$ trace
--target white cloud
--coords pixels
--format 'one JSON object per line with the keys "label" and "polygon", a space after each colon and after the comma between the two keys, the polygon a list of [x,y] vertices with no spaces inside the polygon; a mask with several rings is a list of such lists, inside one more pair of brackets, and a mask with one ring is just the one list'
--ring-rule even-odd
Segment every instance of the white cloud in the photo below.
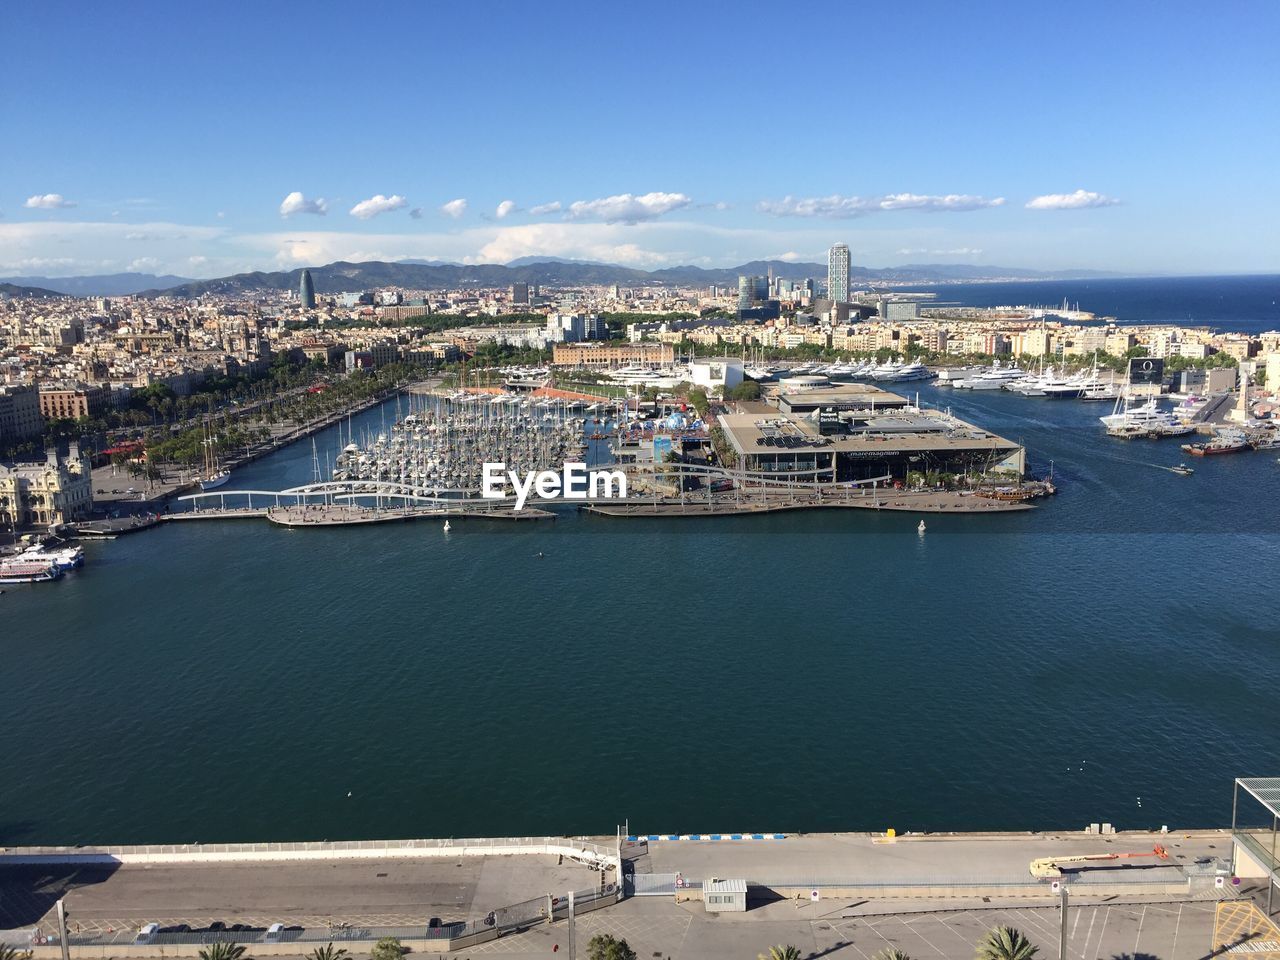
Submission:
{"label": "white cloud", "polygon": [[377,194],[370,198],[356,203],[349,212],[351,216],[364,220],[370,219],[381,214],[403,208],[407,205],[407,201],[403,196],[395,195],[388,197],[381,194]]}
{"label": "white cloud", "polygon": [[187,258],[187,262],[194,267],[199,267],[208,263],[208,258],[201,255],[194,255]]}
{"label": "white cloud", "polygon": [[498,204],[495,213],[496,219],[504,219],[509,215],[519,209],[515,202],[511,200],[504,200]]}
{"label": "white cloud", "polygon": [[421,207],[416,207],[410,210],[409,214],[412,219],[419,220],[423,218],[423,211]]}
{"label": "white cloud", "polygon": [[976,256],[982,254],[982,248],[960,247],[947,249],[919,248],[902,248],[897,250],[897,255],[908,256],[920,255],[943,256]]}
{"label": "white cloud", "polygon": [[930,212],[962,212],[1002,206],[1005,201],[1003,197],[989,198],[972,195],[921,195],[903,193],[872,197],[832,195],[818,198],[797,198],[788,196],[779,201],[762,201],[756,206],[759,211],[781,217],[810,217],[839,219],[851,219],[879,212],[901,210],[918,210]]}
{"label": "white cloud", "polygon": [[160,261],[154,257],[142,257],[132,260],[128,266],[129,272],[153,273],[157,271],[160,266]]}
{"label": "white cloud", "polygon": [[33,195],[26,200],[24,206],[30,209],[49,209],[68,208],[76,206],[74,202],[67,200],[63,195],[55,193],[50,193],[42,195]]}
{"label": "white cloud", "polygon": [[1059,210],[1093,208],[1118,205],[1120,200],[1095,192],[1079,189],[1069,194],[1050,194],[1038,196],[1029,201],[1025,205],[1027,209],[1042,210]]}
{"label": "white cloud", "polygon": [[544,215],[550,213],[558,212],[562,209],[562,205],[559,200],[537,205],[530,208],[529,213],[533,215]]}
{"label": "white cloud", "polygon": [[280,216],[287,218],[298,213],[304,213],[318,215],[323,215],[327,214],[328,204],[324,198],[306,199],[300,191],[295,191],[288,194],[281,203],[279,209]]}
{"label": "white cloud", "polygon": [[692,198],[682,193],[651,192],[643,195],[623,194],[587,201],[575,201],[568,207],[567,216],[571,219],[598,218],[607,223],[618,223],[631,224],[654,219],[672,211],[688,206],[692,203]]}
{"label": "white cloud", "polygon": [[469,204],[465,198],[457,198],[442,205],[439,209],[442,214],[454,219],[459,219],[464,215]]}

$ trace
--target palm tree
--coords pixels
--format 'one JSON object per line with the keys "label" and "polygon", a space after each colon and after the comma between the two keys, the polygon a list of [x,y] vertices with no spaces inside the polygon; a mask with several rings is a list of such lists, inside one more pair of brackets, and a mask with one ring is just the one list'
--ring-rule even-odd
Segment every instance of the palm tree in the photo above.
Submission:
{"label": "palm tree", "polygon": [[32,955],[31,951],[20,951],[6,944],[0,944],[0,960],[31,960]]}
{"label": "palm tree", "polygon": [[308,960],[341,960],[348,956],[348,951],[344,948],[335,948],[334,944],[331,942],[322,947],[317,947],[307,955]]}
{"label": "palm tree", "polygon": [[1000,926],[991,930],[984,941],[978,947],[977,960],[1033,960],[1039,949],[1031,944],[1024,934],[1012,927]]}
{"label": "palm tree", "polygon": [[914,960],[911,957],[899,948],[894,947],[892,948],[887,948],[877,953],[872,960]]}
{"label": "palm tree", "polygon": [[254,960],[246,955],[246,947],[233,942],[216,942],[198,951],[200,960]]}
{"label": "palm tree", "polygon": [[769,948],[767,953],[760,954],[758,960],[800,960],[801,955],[799,949],[792,945],[777,945]]}

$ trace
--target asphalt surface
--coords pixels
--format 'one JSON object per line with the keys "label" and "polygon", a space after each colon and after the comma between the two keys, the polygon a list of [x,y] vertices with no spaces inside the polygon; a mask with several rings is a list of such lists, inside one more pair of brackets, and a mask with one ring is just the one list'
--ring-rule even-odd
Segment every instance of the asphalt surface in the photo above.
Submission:
{"label": "asphalt surface", "polygon": [[516,856],[287,862],[64,867],[0,866],[0,928],[50,925],[53,905],[63,895],[73,927],[85,933],[138,927],[148,922],[206,927],[211,920],[265,927],[274,922],[313,927],[340,920],[367,925],[422,925],[433,916],[456,922],[485,916],[490,910],[548,894],[597,886],[600,874],[574,863],[560,864],[551,856]]}

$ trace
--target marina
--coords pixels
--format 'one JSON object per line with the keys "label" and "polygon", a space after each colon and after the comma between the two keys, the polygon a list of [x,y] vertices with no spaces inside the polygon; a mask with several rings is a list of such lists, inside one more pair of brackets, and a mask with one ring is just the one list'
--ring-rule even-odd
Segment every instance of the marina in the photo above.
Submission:
{"label": "marina", "polygon": [[[0,653],[16,683],[0,705],[0,775],[10,787],[5,836],[11,843],[477,835],[498,821],[530,836],[571,823],[611,831],[616,813],[693,832],[727,822],[827,829],[1007,829],[1111,820],[1126,828],[1225,822],[1231,809],[1190,785],[1227,780],[1280,737],[1277,722],[1261,713],[1242,726],[1216,705],[1235,696],[1263,696],[1280,678],[1265,577],[1238,575],[1280,564],[1280,527],[1254,505],[1280,482],[1274,456],[1204,457],[1189,477],[1168,470],[1187,458],[1170,441],[1136,449],[1108,439],[1090,403],[1041,403],[1002,391],[963,392],[921,383],[921,402],[1025,445],[1032,474],[1053,476],[1059,495],[1036,509],[993,512],[807,509],[733,516],[620,519],[559,507],[554,522],[421,521],[289,532],[266,521],[173,520],[109,541],[84,541],[85,566],[51,583],[4,587]],[[276,492],[304,486],[355,437],[374,436],[397,419],[394,399],[305,440],[235,470],[227,488]],[[860,753],[844,764],[787,747],[817,728],[894,748]],[[258,764],[273,775],[239,779],[232,803],[204,789],[212,767]],[[695,757],[701,776],[690,779],[687,731],[708,723],[720,730]],[[647,789],[602,808],[598,785],[640,780]],[[48,685],[92,691],[85,703],[47,710]],[[605,685],[627,676],[624,708],[602,710]],[[782,697],[804,705],[759,724],[759,705]],[[27,765],[20,745],[38,741],[62,763]],[[1030,741],[1046,743],[1010,778],[1005,760]],[[1251,669],[1205,657],[1206,648],[1228,652]],[[672,616],[698,625],[691,634],[669,629]],[[958,688],[982,692],[957,703],[946,695]],[[1116,575],[1140,567],[1157,571],[1150,579]]]}

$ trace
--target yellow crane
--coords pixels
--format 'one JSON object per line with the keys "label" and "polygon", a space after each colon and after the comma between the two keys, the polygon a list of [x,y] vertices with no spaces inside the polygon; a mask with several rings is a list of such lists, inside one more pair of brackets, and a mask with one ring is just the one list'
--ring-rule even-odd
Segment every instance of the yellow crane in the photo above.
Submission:
{"label": "yellow crane", "polygon": [[1096,862],[1148,857],[1154,857],[1160,860],[1167,860],[1169,855],[1164,846],[1156,845],[1152,851],[1129,853],[1110,853],[1075,855],[1040,858],[1030,861],[1030,875],[1039,878],[1060,878],[1063,874],[1061,869],[1064,865],[1085,864]]}

